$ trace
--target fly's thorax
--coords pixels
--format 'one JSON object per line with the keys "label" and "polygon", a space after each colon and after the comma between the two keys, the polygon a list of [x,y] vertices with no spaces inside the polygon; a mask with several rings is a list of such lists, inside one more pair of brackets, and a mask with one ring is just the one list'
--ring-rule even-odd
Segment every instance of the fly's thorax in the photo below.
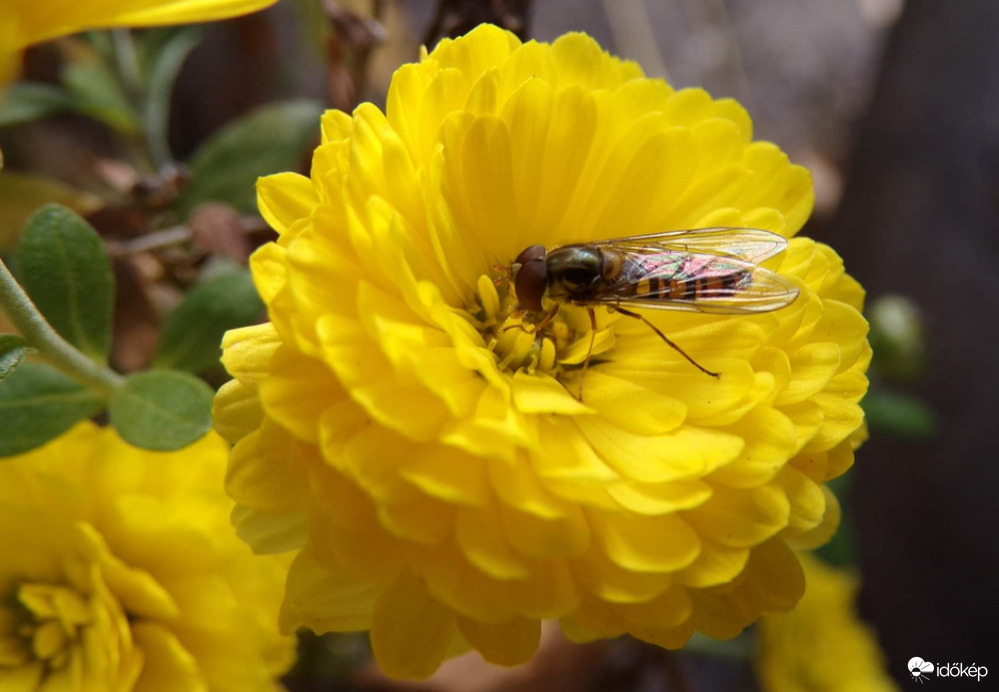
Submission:
{"label": "fly's thorax", "polygon": [[547,266],[548,282],[546,297],[558,301],[585,302],[592,296],[595,289],[603,280],[604,257],[598,247],[590,245],[572,245],[554,249],[548,253],[545,260]]}

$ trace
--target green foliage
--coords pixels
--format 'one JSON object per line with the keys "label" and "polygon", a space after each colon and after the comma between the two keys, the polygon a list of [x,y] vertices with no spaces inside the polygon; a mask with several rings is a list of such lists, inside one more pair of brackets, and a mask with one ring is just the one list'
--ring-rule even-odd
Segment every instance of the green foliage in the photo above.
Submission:
{"label": "green foliage", "polygon": [[925,332],[920,311],[913,301],[901,295],[886,295],[872,302],[868,310],[868,314],[871,326],[870,341],[874,354],[872,365],[873,371],[889,379],[904,382],[918,381],[925,372],[927,357]]}
{"label": "green foliage", "polygon": [[244,213],[254,213],[256,209],[254,184],[258,177],[288,170],[296,170],[308,147],[318,135],[317,123],[322,111],[320,104],[306,99],[266,105],[230,123],[205,143],[191,160],[192,183],[180,200],[178,205],[182,215],[186,216],[199,204],[211,201],[225,202]]}
{"label": "green foliage", "polygon": [[14,372],[24,358],[34,351],[21,337],[11,334],[0,334],[0,383]]}
{"label": "green foliage", "polygon": [[828,564],[837,567],[845,567],[855,563],[857,538],[855,525],[850,512],[850,503],[849,498],[852,480],[852,474],[848,473],[829,482],[828,487],[836,496],[839,501],[842,511],[842,515],[839,527],[829,542],[819,548],[816,552],[817,556]]}
{"label": "green foliage", "polygon": [[87,59],[71,63],[63,70],[62,81],[68,91],[74,99],[73,110],[98,120],[123,133],[134,134],[140,132],[140,123],[137,115],[114,72],[104,62],[94,59]]}
{"label": "green foliage", "polygon": [[50,179],[12,171],[8,171],[0,175],[0,250],[5,250],[14,246],[22,228],[33,213],[44,203],[60,203],[78,213],[88,213],[99,208],[104,203],[97,195],[77,190]]}
{"label": "green foliage", "polygon": [[105,362],[110,348],[112,314],[114,298],[114,280],[109,259],[99,236],[83,219],[69,209],[56,205],[46,205],[30,218],[22,234],[18,256],[21,283],[36,306],[56,331],[71,344],[96,361]]}
{"label": "green foliage", "polygon": [[200,29],[190,28],[173,32],[148,55],[146,98],[144,113],[145,128],[154,159],[161,163],[170,159],[167,141],[170,107],[170,99],[176,79],[186,58],[201,41],[202,33]]}
{"label": "green foliage", "polygon": [[889,391],[872,390],[862,402],[868,424],[874,431],[888,433],[904,439],[914,441],[925,440],[934,434],[936,425],[935,414],[925,403],[914,397]]}
{"label": "green foliage", "polygon": [[48,366],[32,363],[25,363],[0,383],[0,457],[16,455],[40,446],[64,432],[78,422],[96,414],[104,408],[104,402],[101,397],[89,391],[69,377]]}
{"label": "green foliage", "polygon": [[34,120],[74,109],[77,102],[73,95],[59,87],[43,83],[23,82],[12,87],[5,93],[0,105],[0,128]]}
{"label": "green foliage", "polygon": [[264,308],[248,270],[240,270],[219,276],[200,285],[190,292],[185,299],[165,320],[154,365],[158,367],[171,368],[195,373],[200,372],[218,362],[221,353],[220,343],[225,331],[253,323]]}
{"label": "green foliage", "polygon": [[185,373],[166,370],[153,370],[135,374],[127,379],[124,388],[112,398],[109,411],[111,422],[124,440],[138,447],[160,451],[168,451],[182,448],[196,441],[208,432],[212,427],[211,411],[213,391],[204,381]]}

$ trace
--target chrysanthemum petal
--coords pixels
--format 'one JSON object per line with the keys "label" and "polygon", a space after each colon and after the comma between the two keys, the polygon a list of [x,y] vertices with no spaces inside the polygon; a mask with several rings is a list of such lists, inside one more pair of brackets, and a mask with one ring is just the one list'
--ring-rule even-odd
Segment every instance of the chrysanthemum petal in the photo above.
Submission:
{"label": "chrysanthemum petal", "polygon": [[258,207],[261,214],[270,226],[280,234],[288,230],[293,223],[309,216],[312,210],[319,202],[310,179],[295,173],[281,173],[259,179],[256,186]]}
{"label": "chrysanthemum petal", "polygon": [[319,631],[345,632],[369,629],[379,591],[371,582],[350,579],[343,571],[332,571],[314,559],[307,548],[297,555],[289,568],[287,586],[297,596],[285,600],[280,611],[280,626],[283,632],[293,632],[303,626]]}
{"label": "chrysanthemum petal", "polygon": [[482,655],[485,660],[498,665],[513,666],[524,663],[532,657],[537,649],[541,633],[541,622],[536,620],[515,619],[506,623],[494,624],[487,624],[459,616],[456,619],[459,630],[464,638]]}
{"label": "chrysanthemum petal", "polygon": [[420,679],[428,678],[445,658],[457,633],[456,623],[451,611],[432,599],[419,579],[404,573],[378,598],[371,621],[371,641],[373,654],[380,667],[390,676]]}
{"label": "chrysanthemum petal", "polygon": [[717,430],[685,426],[672,433],[660,435],[637,435],[607,421],[587,418],[579,420],[577,424],[584,437],[593,445],[593,449],[613,468],[627,478],[646,483],[656,483],[701,476],[737,457],[745,444],[742,438]]}
{"label": "chrysanthemum petal", "polygon": [[261,424],[264,414],[257,393],[237,380],[231,380],[223,385],[216,394],[213,405],[213,419],[216,431],[230,443],[235,443],[254,430]]}
{"label": "chrysanthemum petal", "polygon": [[728,584],[737,578],[744,570],[750,555],[750,549],[728,546],[701,535],[701,550],[696,560],[677,574],[676,578],[678,583],[697,588],[704,588]]}
{"label": "chrysanthemum petal", "polygon": [[245,384],[257,384],[268,376],[271,359],[281,343],[273,326],[269,324],[263,324],[227,331],[222,342],[223,353],[222,361],[228,372]]}
{"label": "chrysanthemum petal", "polygon": [[608,603],[646,603],[669,589],[673,581],[672,575],[660,572],[641,572],[628,569],[611,560],[602,550],[591,550],[573,562],[575,576],[587,592]]}
{"label": "chrysanthemum petal", "polygon": [[608,494],[627,510],[641,514],[653,515],[664,514],[695,507],[707,500],[712,494],[712,486],[698,480],[683,480],[656,484],[640,483],[615,483],[608,488]]}
{"label": "chrysanthemum petal", "polygon": [[624,568],[639,572],[673,572],[687,566],[695,560],[700,550],[700,541],[698,535],[685,521],[675,514],[652,516],[639,516],[623,512],[615,514],[590,515],[595,538],[612,561]]}
{"label": "chrysanthemum petal", "polygon": [[[238,502],[268,511],[291,511],[305,498],[306,479],[305,470],[296,455],[293,439],[283,431],[273,426],[266,427],[248,435],[238,442],[232,450],[225,483],[226,491]],[[271,456],[275,453],[282,453],[286,462],[279,466],[270,463]]]}
{"label": "chrysanthemum petal", "polygon": [[736,490],[718,486],[709,500],[698,507],[684,513],[684,518],[702,534],[722,544],[734,547],[748,547],[760,544],[775,534],[787,525],[790,512],[790,504],[784,491],[777,485],[770,484],[751,489]]}
{"label": "chrysanthemum petal", "polygon": [[203,678],[199,673],[197,662],[168,629],[156,623],[140,621],[132,627],[135,642],[143,652],[142,672],[136,684],[155,692],[170,692],[174,690],[185,692],[200,692],[205,689]]}

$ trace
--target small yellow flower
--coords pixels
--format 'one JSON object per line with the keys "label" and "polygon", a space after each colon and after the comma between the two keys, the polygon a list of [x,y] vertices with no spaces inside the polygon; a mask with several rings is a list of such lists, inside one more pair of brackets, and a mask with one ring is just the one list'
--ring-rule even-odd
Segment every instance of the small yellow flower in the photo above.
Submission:
{"label": "small yellow flower", "polygon": [[483,26],[395,72],[384,114],[372,104],[325,114],[310,179],[289,173],[263,178],[258,187],[260,210],[281,236],[255,253],[251,266],[272,322],[227,334],[223,361],[234,378],[216,397],[216,427],[235,444],[227,478],[239,533],[259,552],[298,550],[287,585],[281,624],[323,631],[370,630],[374,655],[390,676],[427,677],[445,658],[471,646],[495,663],[515,664],[531,658],[542,618],[560,619],[563,631],[576,641],[629,634],[663,646],[680,647],[695,629],[716,637],[731,637],[762,614],[790,610],[805,587],[791,544],[823,542],[837,526],[838,506],[822,484],[849,468],[864,419],[859,405],[870,355],[861,308],[864,293],[829,247],[796,237],[774,268],[800,288],[797,302],[777,312],[745,317],[650,311],[647,317],[720,380],[699,372],[639,321],[598,309],[598,334],[582,402],[573,397],[591,338],[586,310],[567,305],[538,339],[520,330],[509,283],[493,283],[523,248],[717,225],[759,227],[790,237],[802,226],[813,204],[810,176],[772,144],[752,141],[750,120],[739,104],[643,77],[637,65],[608,56],[586,35],[569,34],[550,44],[521,41],[496,27]]}
{"label": "small yellow flower", "polygon": [[21,51],[29,45],[57,37],[96,28],[131,26],[149,26],[188,23],[217,20],[253,12],[274,4],[278,0],[4,0],[0,13],[0,88],[16,78]]}
{"label": "small yellow flower", "polygon": [[885,671],[884,658],[873,631],[859,619],[854,605],[859,582],[854,574],[832,568],[809,554],[801,554],[800,559],[805,569],[807,588],[804,596],[794,611],[788,614],[764,618],[759,625],[759,653],[757,663],[763,692],[893,692],[899,689]]}
{"label": "small yellow flower", "polygon": [[36,451],[0,462],[0,690],[24,691],[61,689],[99,692],[254,691],[282,689],[275,679],[293,662],[294,639],[277,634],[277,617],[287,560],[255,557],[234,535],[228,518],[231,503],[222,491],[227,444],[214,434],[179,453],[156,453],[133,449],[114,434],[86,422]]}

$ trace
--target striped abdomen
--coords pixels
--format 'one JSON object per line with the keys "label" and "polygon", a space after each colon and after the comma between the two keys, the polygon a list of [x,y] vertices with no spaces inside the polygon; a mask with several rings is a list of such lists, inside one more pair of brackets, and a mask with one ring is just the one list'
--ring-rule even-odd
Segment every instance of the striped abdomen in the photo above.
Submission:
{"label": "striped abdomen", "polygon": [[648,266],[643,267],[644,277],[634,282],[634,297],[638,299],[695,302],[700,298],[709,296],[715,297],[732,295],[752,280],[750,272],[743,268],[712,258],[707,262],[688,259],[664,263],[650,272]]}

